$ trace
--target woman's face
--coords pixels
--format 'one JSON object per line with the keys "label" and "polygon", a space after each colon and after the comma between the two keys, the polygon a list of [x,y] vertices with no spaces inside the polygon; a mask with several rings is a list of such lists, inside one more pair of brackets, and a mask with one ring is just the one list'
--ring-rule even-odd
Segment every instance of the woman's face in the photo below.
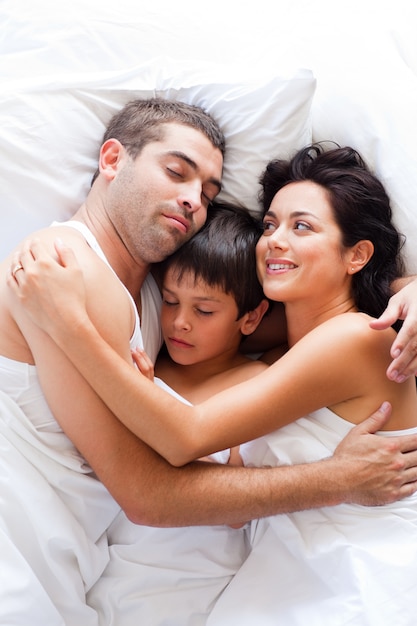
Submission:
{"label": "woman's face", "polygon": [[334,218],[333,211],[326,189],[310,181],[291,182],[276,194],[264,219],[264,231],[258,243],[256,252],[258,276],[266,296],[273,300],[287,302],[313,297],[317,299],[320,295],[325,293],[327,298],[340,294],[340,288],[349,278],[347,272],[348,265],[347,250],[343,248],[341,241],[342,233]]}

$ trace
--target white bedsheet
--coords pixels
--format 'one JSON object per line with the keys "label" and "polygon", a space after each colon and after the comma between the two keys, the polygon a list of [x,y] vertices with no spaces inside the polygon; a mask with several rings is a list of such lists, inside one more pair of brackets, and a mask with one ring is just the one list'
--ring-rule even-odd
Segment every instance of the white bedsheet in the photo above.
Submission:
{"label": "white bedsheet", "polygon": [[[331,0],[260,0],[237,4],[214,0],[201,16],[202,9],[193,1],[139,3],[133,0],[74,0],[67,4],[49,0],[4,0],[0,3],[1,45],[0,141],[2,148],[0,232],[1,257],[28,232],[71,216],[85,196],[96,162],[99,139],[110,116],[128,99],[156,94],[188,100],[213,110],[226,133],[228,145],[224,187],[225,199],[244,201],[257,193],[258,165],[279,154],[286,155],[310,140],[332,140],[357,147],[384,182],[392,199],[396,222],[407,237],[405,249],[408,271],[417,272],[417,149],[417,52],[413,0],[353,0],[344,6]],[[10,399],[0,396],[0,625],[95,626],[96,614],[84,605],[84,595],[106,564],[108,556],[102,533],[118,509],[80,460],[58,444],[64,440],[58,433],[37,433]],[[234,596],[235,583],[227,589],[224,600],[235,598],[228,614],[222,599],[210,624],[232,626],[235,614],[253,626],[271,623],[295,626],[299,615],[308,626],[342,623],[369,626],[361,617],[342,622],[342,596],[322,597],[321,615],[314,614],[318,577],[313,585],[289,568],[299,563],[284,545],[284,528],[294,531],[289,518],[281,518],[279,536],[266,521],[251,527],[258,547],[242,570],[248,584]],[[383,558],[400,559],[397,571],[402,601],[378,607],[377,626],[417,626],[417,593],[415,520],[411,520],[402,551],[390,546],[390,528],[371,537]],[[342,543],[335,557],[320,561],[324,579],[352,553]],[[281,592],[280,616],[267,611],[269,601],[275,602],[275,588]],[[319,518],[316,525],[331,542],[339,540]],[[272,559],[271,544],[278,540],[281,548]],[[47,591],[59,598],[58,608],[51,603]],[[293,547],[305,556],[303,541]],[[269,574],[276,587],[262,584]],[[129,606],[120,593],[120,606]],[[162,626],[151,622],[143,626]]]}
{"label": "white bedsheet", "polygon": [[[205,626],[209,614],[218,599],[246,558],[248,551],[245,528],[233,529],[224,525],[177,528],[155,528],[133,525],[121,511],[108,532],[110,560],[102,576],[87,595],[88,604],[97,610],[100,626]],[[212,460],[219,463],[227,463],[229,455],[229,449],[211,455]],[[185,403],[189,403],[160,379],[156,378],[154,382]]]}
{"label": "white bedsheet", "polygon": [[[379,507],[367,507],[348,504],[276,516],[252,522],[250,534],[251,551],[248,558],[222,596],[207,622],[208,626],[344,626],[415,626],[417,622],[417,494],[402,501]],[[246,464],[264,465],[291,464],[309,462],[329,456],[353,425],[326,409],[322,409],[267,436],[240,448]]]}
{"label": "white bedsheet", "polygon": [[63,433],[37,430],[12,399],[0,391],[0,602],[1,612],[0,623],[5,626],[75,626],[97,626],[97,615],[85,602],[85,594],[100,575],[108,561],[106,529],[120,508],[71,447],[65,445]]}

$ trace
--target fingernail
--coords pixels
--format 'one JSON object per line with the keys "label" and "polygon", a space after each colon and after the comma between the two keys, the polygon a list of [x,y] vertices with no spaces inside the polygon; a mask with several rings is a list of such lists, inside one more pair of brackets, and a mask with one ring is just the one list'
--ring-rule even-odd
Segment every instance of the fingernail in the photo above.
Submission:
{"label": "fingernail", "polygon": [[396,376],[395,380],[397,383],[401,383],[405,381],[406,380],[406,376],[404,375],[398,375],[400,376]]}
{"label": "fingernail", "polygon": [[389,410],[390,406],[389,402],[384,401],[379,409],[385,413],[386,412]]}
{"label": "fingernail", "polygon": [[401,350],[397,348],[393,353],[392,357],[394,358],[398,358],[400,356],[401,352]]}

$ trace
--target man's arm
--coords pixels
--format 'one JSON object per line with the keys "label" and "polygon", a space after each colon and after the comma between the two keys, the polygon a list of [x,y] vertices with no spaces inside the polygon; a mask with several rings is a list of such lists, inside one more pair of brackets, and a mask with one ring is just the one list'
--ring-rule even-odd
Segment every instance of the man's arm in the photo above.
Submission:
{"label": "man's arm", "polygon": [[[149,481],[144,496],[134,471],[130,475],[128,487],[132,494],[132,508],[129,517],[133,522],[159,526],[176,526],[209,524],[221,524],[236,525],[241,522],[265,516],[349,502],[365,505],[375,505],[387,503],[412,494],[417,488],[417,471],[415,467],[404,469],[417,461],[416,452],[402,453],[400,441],[394,441],[390,438],[380,438],[370,433],[381,428],[391,411],[382,409],[364,423],[355,427],[339,446],[334,457],[316,463],[282,467],[257,469],[217,465],[197,462],[181,468],[155,464],[152,459],[145,471]],[[143,463],[150,451],[139,455],[138,461]],[[142,504],[142,511],[138,510],[138,502]]]}
{"label": "man's arm", "polygon": [[[34,323],[22,306],[23,301],[35,320],[39,306],[18,288],[16,280],[10,275],[9,284],[19,297],[14,299],[19,324],[32,349],[47,398],[62,427],[118,502],[133,521],[149,525],[174,526],[227,523],[232,524],[263,516],[349,501],[365,504],[381,504],[409,495],[417,488],[417,437],[382,438],[371,434],[382,427],[389,415],[380,413],[353,429],[331,459],[310,464],[270,469],[237,468],[196,462],[181,468],[172,467],[125,428],[109,411],[54,341]],[[74,257],[67,267],[62,267],[47,254],[33,259],[33,250],[25,263],[25,271],[18,272],[17,278],[28,287],[40,271],[41,286],[35,292],[41,298],[46,293],[49,310],[40,316],[46,326],[63,323],[64,330],[68,328],[64,312],[70,309],[75,298],[71,277],[71,265],[73,261],[77,285],[80,278],[80,269]],[[89,291],[96,289],[97,298],[104,293],[105,303],[88,304],[90,315],[93,311],[101,333],[95,332],[105,351],[99,367],[105,367],[105,357],[109,356],[108,367],[113,363],[119,333],[125,324],[126,313],[119,317],[106,304],[118,301],[101,275]],[[51,302],[55,297],[61,306],[61,317]],[[126,350],[118,348],[118,355]]]}
{"label": "man's arm", "polygon": [[388,378],[400,383],[410,376],[417,374],[417,276],[398,279],[391,284],[394,292],[385,311],[378,319],[370,323],[371,327],[377,330],[387,328],[393,324],[399,319],[404,322],[391,348],[391,355],[393,359],[387,371]]}
{"label": "man's arm", "polygon": [[[234,525],[253,518],[321,506],[330,506],[346,501],[352,501],[363,504],[382,504],[410,494],[416,489],[417,469],[405,469],[417,462],[417,452],[403,453],[404,442],[372,435],[367,432],[379,429],[386,418],[382,413],[372,421],[353,430],[334,457],[317,463],[270,469],[243,468],[195,462],[181,468],[174,468],[139,440],[114,417],[68,363],[66,357],[50,339],[40,333],[30,341],[35,354],[42,354],[39,373],[52,409],[57,412],[66,432],[131,520],[136,523],[158,526],[180,526],[214,524]],[[54,375],[50,375],[50,366],[53,361]],[[417,435],[413,446],[417,447]]]}

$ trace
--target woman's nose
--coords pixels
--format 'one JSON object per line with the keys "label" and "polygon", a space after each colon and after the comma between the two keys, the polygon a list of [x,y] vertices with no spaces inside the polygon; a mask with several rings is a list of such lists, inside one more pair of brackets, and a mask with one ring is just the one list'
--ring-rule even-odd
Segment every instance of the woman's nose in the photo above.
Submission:
{"label": "woman's nose", "polygon": [[288,238],[286,232],[282,227],[278,227],[268,238],[268,244],[270,248],[274,248],[287,249],[288,247]]}

